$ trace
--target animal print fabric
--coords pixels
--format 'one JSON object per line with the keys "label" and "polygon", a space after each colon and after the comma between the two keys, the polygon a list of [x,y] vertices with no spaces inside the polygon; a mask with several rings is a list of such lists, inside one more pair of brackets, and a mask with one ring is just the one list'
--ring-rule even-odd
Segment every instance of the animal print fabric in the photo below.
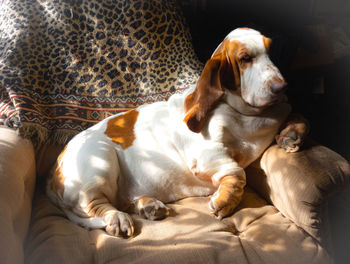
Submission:
{"label": "animal print fabric", "polygon": [[193,50],[190,33],[175,1],[163,0],[94,0],[4,0],[0,6],[0,123],[17,129],[20,134],[37,142],[65,143],[76,133],[113,114],[130,109],[142,104],[165,100],[173,93],[182,91],[197,81],[202,67]]}

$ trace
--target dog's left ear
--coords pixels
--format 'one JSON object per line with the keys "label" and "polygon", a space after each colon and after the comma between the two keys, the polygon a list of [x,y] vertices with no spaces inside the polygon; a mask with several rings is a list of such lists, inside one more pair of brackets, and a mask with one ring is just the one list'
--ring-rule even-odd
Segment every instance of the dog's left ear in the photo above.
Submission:
{"label": "dog's left ear", "polygon": [[234,81],[234,74],[232,71],[232,64],[226,50],[227,42],[223,41],[218,47],[211,58],[206,63],[202,73],[197,83],[196,88],[192,94],[188,95],[185,101],[185,106],[184,104],[186,115],[184,120],[190,130],[197,133],[201,132],[209,113],[214,107],[223,95],[224,94],[223,83],[229,76],[230,82]]}

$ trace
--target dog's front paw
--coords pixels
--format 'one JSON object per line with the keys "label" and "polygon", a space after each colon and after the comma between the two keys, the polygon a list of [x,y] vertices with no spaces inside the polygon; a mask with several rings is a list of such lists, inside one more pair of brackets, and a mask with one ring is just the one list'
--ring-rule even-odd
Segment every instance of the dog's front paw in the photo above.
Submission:
{"label": "dog's front paw", "polygon": [[245,185],[245,177],[243,178],[235,176],[227,176],[222,179],[219,187],[217,191],[213,195],[210,200],[209,204],[210,212],[214,215],[221,219],[231,214],[240,202],[243,195],[243,189]]}
{"label": "dog's front paw", "polygon": [[277,143],[280,147],[285,149],[287,153],[288,152],[297,152],[300,148],[304,141],[304,140],[306,133],[306,128],[304,124],[288,124],[286,128],[282,130],[280,134],[275,137]]}
{"label": "dog's front paw", "polygon": [[309,131],[309,125],[307,121],[304,117],[299,114],[291,114],[288,119],[290,120],[286,123],[286,124],[285,128],[280,132],[280,134],[275,137],[277,143],[280,147],[285,149],[287,153],[288,152],[295,152],[299,150],[303,143],[305,138],[307,135]]}
{"label": "dog's front paw", "polygon": [[132,219],[129,214],[122,212],[118,211],[114,211],[116,212],[111,213],[106,216],[105,217],[105,221],[107,225],[105,229],[108,234],[115,236],[119,236],[130,237],[133,235],[134,231],[134,224]]}
{"label": "dog's front paw", "polygon": [[147,197],[143,197],[139,199],[138,200],[136,206],[137,206],[137,210],[139,214],[147,219],[152,220],[159,220],[164,218],[170,214],[170,208],[169,208],[160,201],[154,198]]}
{"label": "dog's front paw", "polygon": [[218,197],[217,196],[216,192],[213,197],[212,196],[209,202],[210,213],[217,217],[220,220],[225,217],[231,214],[236,207],[238,203],[239,202],[234,202],[224,201]]}

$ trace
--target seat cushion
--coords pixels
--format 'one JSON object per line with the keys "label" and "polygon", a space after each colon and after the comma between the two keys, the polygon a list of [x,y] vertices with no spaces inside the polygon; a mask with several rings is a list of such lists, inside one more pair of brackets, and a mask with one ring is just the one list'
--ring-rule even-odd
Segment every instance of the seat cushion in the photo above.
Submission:
{"label": "seat cushion", "polygon": [[15,131],[4,127],[0,126],[0,215],[0,262],[13,264],[18,263],[23,263],[23,242],[25,238],[30,221],[31,209],[31,205],[35,183],[35,162],[34,149],[31,142],[18,136]]}
{"label": "seat cushion", "polygon": [[324,249],[308,235],[280,213],[274,206],[269,205],[252,190],[247,187],[242,202],[233,215],[220,221],[209,214],[208,205],[209,197],[193,198],[188,198],[169,205],[173,209],[174,213],[166,219],[159,221],[150,221],[133,214],[136,236],[128,239],[109,236],[102,230],[87,230],[69,221],[60,209],[56,208],[42,192],[37,193],[34,201],[31,231],[26,246],[26,263],[153,263],[256,263],[319,263],[331,263],[330,258]]}

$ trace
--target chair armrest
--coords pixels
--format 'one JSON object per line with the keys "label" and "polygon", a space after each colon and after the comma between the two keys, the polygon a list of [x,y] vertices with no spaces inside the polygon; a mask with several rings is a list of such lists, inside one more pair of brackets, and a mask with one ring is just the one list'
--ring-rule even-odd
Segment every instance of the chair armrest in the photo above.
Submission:
{"label": "chair armrest", "polygon": [[4,127],[0,127],[0,216],[0,253],[1,263],[24,263],[23,250],[23,243],[26,235],[30,220],[32,198],[35,184],[35,164],[34,149],[31,142],[18,136],[15,131]]}
{"label": "chair armrest", "polygon": [[276,145],[272,146],[266,150],[260,159],[247,169],[248,180],[248,184],[255,189],[264,197],[273,204],[282,213],[320,242],[320,244],[331,250],[329,221],[328,214],[328,202],[331,196],[336,193],[349,187],[350,169],[349,163],[341,156],[328,148],[315,143],[308,139],[304,147],[301,151],[294,153],[287,153]]}

